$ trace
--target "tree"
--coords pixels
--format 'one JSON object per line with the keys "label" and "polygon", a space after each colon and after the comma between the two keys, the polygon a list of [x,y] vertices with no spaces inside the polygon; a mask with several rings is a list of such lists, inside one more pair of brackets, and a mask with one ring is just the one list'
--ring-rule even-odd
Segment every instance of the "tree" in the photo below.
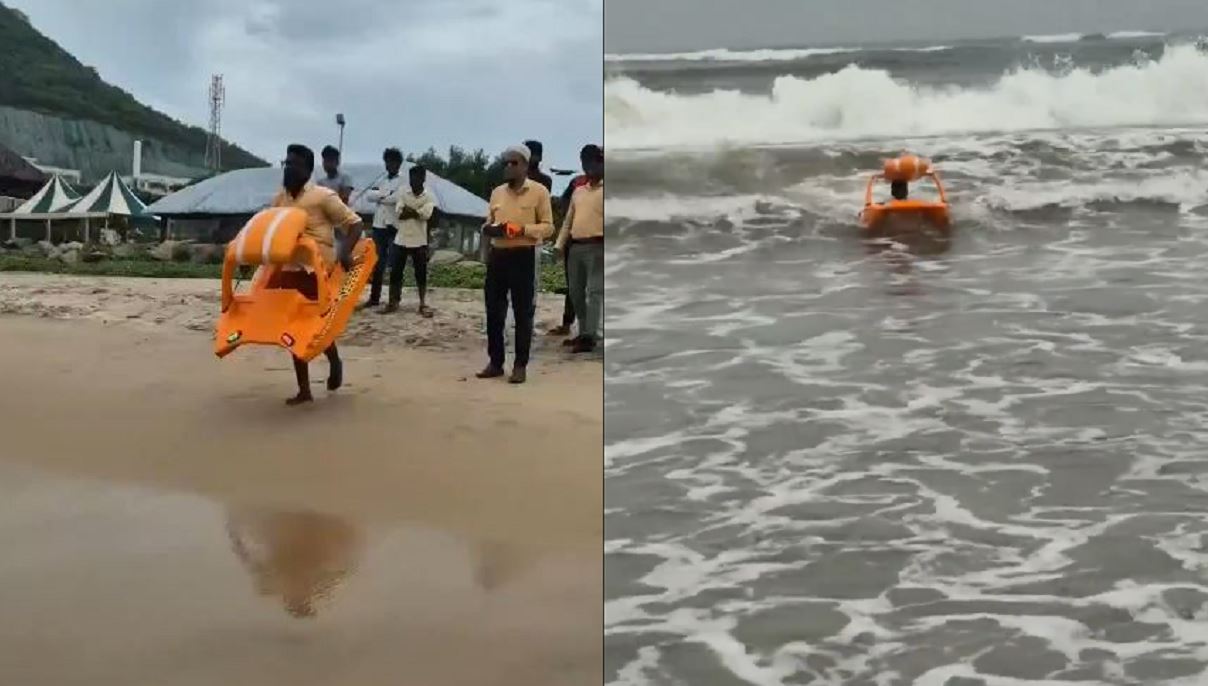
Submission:
{"label": "tree", "polygon": [[435,174],[467,190],[484,200],[488,199],[492,190],[504,181],[502,156],[490,159],[482,149],[469,152],[457,146],[451,146],[447,157],[443,157],[432,147],[419,156],[411,155],[406,156],[409,162],[422,165]]}
{"label": "tree", "polygon": [[[406,157],[408,162],[422,165],[435,174],[458,185],[484,200],[488,200],[493,189],[504,182],[504,165],[502,157],[489,158],[481,148],[469,153],[457,146],[451,146],[447,159],[441,156],[435,149],[431,148],[419,156],[413,154]],[[561,226],[563,216],[566,208],[562,207],[558,197],[552,197],[553,217],[555,226]]]}

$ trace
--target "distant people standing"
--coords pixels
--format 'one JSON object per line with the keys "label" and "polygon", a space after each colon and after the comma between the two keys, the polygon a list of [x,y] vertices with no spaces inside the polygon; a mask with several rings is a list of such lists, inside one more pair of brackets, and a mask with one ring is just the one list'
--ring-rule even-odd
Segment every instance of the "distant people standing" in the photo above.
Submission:
{"label": "distant people standing", "polygon": [[545,186],[546,190],[552,192],[552,177],[542,171],[540,167],[543,160],[543,144],[535,140],[528,140],[523,143],[530,151],[530,160],[529,165],[528,178]]}
{"label": "distant people standing", "polygon": [[580,153],[587,182],[574,189],[555,247],[565,254],[568,272],[569,290],[578,318],[579,335],[570,341],[573,353],[592,352],[596,346],[602,309],[604,285],[604,238],[603,234],[604,212],[604,157],[602,148],[588,144]]}
{"label": "distant people standing", "polygon": [[[540,167],[543,160],[543,145],[539,140],[526,140],[523,144],[530,152],[528,178],[539,183],[544,186],[546,190],[552,193],[552,177],[542,171]],[[539,248],[534,250],[534,292],[540,291],[541,253]],[[534,321],[536,314],[536,298],[533,302],[533,315]]]}
{"label": "distant people standing", "polygon": [[[549,330],[546,335],[553,336],[569,336],[571,332],[571,326],[575,323],[576,317],[573,300],[570,291],[570,279],[568,258],[569,252],[561,249],[564,269],[564,277],[567,289],[564,301],[564,308],[561,324]],[[587,174],[580,174],[572,178],[559,200],[565,214],[569,209],[571,199],[575,190],[588,182]],[[598,147],[593,145],[588,145],[582,148],[580,154],[581,165],[585,168],[587,163],[585,158],[589,150]],[[569,339],[563,343],[568,347],[573,346],[573,339]]]}
{"label": "distant people standing", "polygon": [[519,384],[526,382],[526,370],[530,355],[535,305],[536,266],[535,251],[553,232],[550,194],[544,185],[529,178],[530,151],[525,145],[509,147],[503,154],[505,183],[494,189],[490,197],[486,222],[483,227],[483,235],[491,240],[484,291],[486,309],[489,364],[476,377],[483,379],[502,377],[505,356],[504,331],[509,295],[515,324],[515,358],[510,383]]}
{"label": "distant people standing", "polygon": [[372,235],[379,258],[372,275],[369,300],[360,307],[373,307],[379,304],[385,274],[389,261],[390,247],[394,244],[397,233],[397,210],[398,194],[403,182],[400,172],[403,160],[401,152],[396,148],[385,149],[383,156],[386,174],[366,194],[366,198],[376,205],[373,221]]}
{"label": "distant people standing", "polygon": [[428,262],[430,258],[428,223],[436,208],[435,198],[425,188],[426,168],[416,164],[409,169],[409,187],[400,192],[397,206],[398,230],[391,256],[388,304],[385,309],[387,313],[397,311],[400,303],[406,263],[410,259],[414,270],[419,302],[418,314],[426,318],[433,317],[433,312],[426,304]]}
{"label": "distant people standing", "polygon": [[316,185],[327,188],[337,193],[341,200],[348,206],[353,186],[350,177],[339,170],[341,159],[340,153],[335,147],[328,145],[321,150],[322,166],[322,173],[318,175],[315,181]]}

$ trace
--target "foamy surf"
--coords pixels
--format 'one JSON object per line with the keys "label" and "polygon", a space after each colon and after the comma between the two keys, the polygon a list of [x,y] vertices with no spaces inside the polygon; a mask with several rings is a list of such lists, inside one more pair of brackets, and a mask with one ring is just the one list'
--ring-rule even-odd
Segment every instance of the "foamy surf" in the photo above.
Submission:
{"label": "foamy surf", "polygon": [[1065,34],[1037,35],[1031,36],[1025,36],[1021,38],[1024,42],[1041,44],[1058,43],[1070,43],[1078,41],[1083,38],[1083,34],[1079,33],[1067,33]]}
{"label": "foamy surf", "polygon": [[729,144],[804,143],[858,138],[1108,127],[1175,126],[1208,123],[1208,56],[1190,44],[1168,48],[1160,59],[1122,65],[1096,72],[1079,67],[1058,75],[1038,68],[1020,68],[1001,76],[995,83],[976,87],[927,87],[902,82],[885,71],[849,66],[837,72],[811,79],[784,76],[776,78],[768,95],[730,90],[688,95],[652,90],[627,77],[610,80],[605,87],[605,130],[611,149]]}
{"label": "foamy surf", "polygon": [[[867,51],[868,48],[850,47],[824,48],[768,49],[736,50],[721,48],[687,52],[657,53],[605,54],[605,61],[617,63],[636,62],[716,61],[721,62],[771,62],[800,60],[818,56],[852,54]],[[924,47],[901,47],[889,48],[889,51],[926,53],[950,50],[951,46],[937,45]]]}

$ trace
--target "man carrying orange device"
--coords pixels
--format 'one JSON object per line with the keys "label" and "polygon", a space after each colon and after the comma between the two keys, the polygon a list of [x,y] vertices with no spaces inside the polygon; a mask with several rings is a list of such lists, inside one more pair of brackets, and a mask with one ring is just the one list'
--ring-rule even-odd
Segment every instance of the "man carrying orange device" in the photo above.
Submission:
{"label": "man carrying orange device", "polygon": [[[332,190],[310,183],[314,168],[314,153],[306,146],[295,144],[288,147],[283,172],[283,186],[272,200],[271,207],[291,207],[306,211],[307,219],[304,235],[314,240],[319,247],[324,269],[330,270],[337,260],[348,272],[353,268],[352,251],[360,239],[363,221]],[[278,287],[296,289],[309,299],[318,298],[318,275],[299,265],[280,272]],[[294,355],[293,361],[298,387],[298,394],[285,402],[291,406],[314,401],[310,388],[308,363]],[[333,341],[324,351],[330,366],[327,388],[333,392],[343,384],[343,369],[336,345]],[[339,244],[340,254],[336,255],[335,230],[344,234]]]}

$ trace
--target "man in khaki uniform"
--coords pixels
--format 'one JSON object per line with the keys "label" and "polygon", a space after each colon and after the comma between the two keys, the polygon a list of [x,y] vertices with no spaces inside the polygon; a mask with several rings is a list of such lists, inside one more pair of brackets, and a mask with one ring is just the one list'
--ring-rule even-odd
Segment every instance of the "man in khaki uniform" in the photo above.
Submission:
{"label": "man in khaki uniform", "polygon": [[604,238],[603,234],[604,212],[604,161],[603,150],[595,145],[584,146],[581,157],[587,181],[574,190],[556,245],[559,251],[565,251],[568,279],[568,289],[579,324],[579,335],[569,342],[574,353],[587,353],[595,350],[602,310],[604,284]]}
{"label": "man in khaki uniform", "polygon": [[504,331],[509,295],[515,324],[515,360],[509,381],[514,384],[525,383],[531,347],[536,289],[536,265],[535,252],[553,232],[550,192],[541,184],[528,178],[528,166],[531,154],[527,147],[519,145],[508,148],[503,154],[505,183],[492,191],[483,233],[490,241],[484,297],[486,308],[489,364],[476,376],[482,380],[504,376]]}
{"label": "man in khaki uniform", "polygon": [[[330,269],[337,260],[348,270],[352,267],[351,251],[359,239],[362,231],[362,220],[341,201],[335,191],[314,184],[310,180],[314,170],[314,152],[305,146],[295,144],[289,146],[283,169],[283,185],[271,202],[271,207],[293,207],[305,211],[307,218],[305,234],[317,243],[326,269]],[[318,285],[316,279],[326,275],[309,274],[301,267],[282,272],[282,286],[295,288],[308,298],[318,298]],[[297,405],[312,401],[307,363],[294,357],[294,367],[299,390],[297,395],[286,401],[288,405]],[[333,391],[342,386],[343,374],[342,362],[334,342],[325,352],[330,366],[327,388]],[[337,255],[335,236],[337,229],[342,235]]]}

